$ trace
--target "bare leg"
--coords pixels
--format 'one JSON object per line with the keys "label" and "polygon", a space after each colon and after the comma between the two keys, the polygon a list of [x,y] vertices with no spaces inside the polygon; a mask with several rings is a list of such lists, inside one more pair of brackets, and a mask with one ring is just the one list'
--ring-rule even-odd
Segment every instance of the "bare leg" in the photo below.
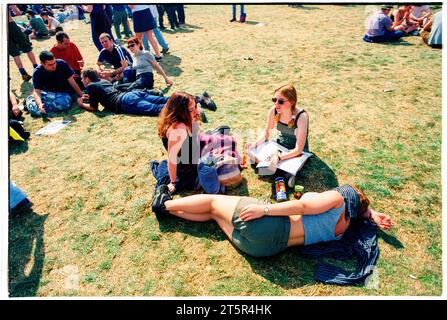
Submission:
{"label": "bare leg", "polygon": [[142,38],[142,32],[135,32],[136,37],[137,37],[141,44]]}
{"label": "bare leg", "polygon": [[16,65],[19,69],[22,68],[23,68],[23,64],[20,56],[17,56],[13,57],[13,58]]}
{"label": "bare leg", "polygon": [[410,33],[418,29],[419,26],[417,24],[413,24],[413,25],[408,26],[406,30],[403,30],[407,33]]}
{"label": "bare leg", "polygon": [[38,64],[37,63],[35,56],[33,52],[34,51],[29,51],[31,52],[27,52],[27,55],[29,59],[32,63],[34,65]]}
{"label": "bare leg", "polygon": [[202,194],[198,195],[194,195],[174,200],[169,200],[165,202],[166,209],[172,214],[185,219],[193,221],[204,221],[215,220],[230,239],[233,229],[232,218],[235,208],[241,197],[235,196],[215,195]]}
{"label": "bare leg", "polygon": [[155,56],[158,57],[160,56],[160,52],[159,49],[158,44],[155,39],[153,35],[153,31],[151,30],[149,30],[145,32],[148,40],[152,47],[155,53]]}

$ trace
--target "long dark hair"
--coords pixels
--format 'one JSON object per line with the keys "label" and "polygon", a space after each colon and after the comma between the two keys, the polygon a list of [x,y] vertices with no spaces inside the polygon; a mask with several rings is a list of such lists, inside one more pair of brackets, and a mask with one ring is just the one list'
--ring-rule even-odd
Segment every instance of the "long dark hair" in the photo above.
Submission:
{"label": "long dark hair", "polygon": [[168,129],[176,122],[183,123],[189,128],[192,128],[192,122],[189,110],[189,104],[191,100],[195,101],[195,97],[189,94],[182,92],[173,93],[162,110],[159,117],[158,128],[158,134],[160,138],[165,137]]}

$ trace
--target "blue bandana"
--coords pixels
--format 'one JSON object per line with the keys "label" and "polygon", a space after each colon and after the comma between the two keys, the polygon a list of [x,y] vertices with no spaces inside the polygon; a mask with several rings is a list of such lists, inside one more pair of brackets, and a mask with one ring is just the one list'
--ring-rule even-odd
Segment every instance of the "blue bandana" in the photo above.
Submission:
{"label": "blue bandana", "polygon": [[346,205],[345,216],[348,217],[354,218],[358,217],[359,213],[358,211],[359,197],[358,193],[352,186],[348,185],[341,185],[343,186],[336,187],[334,190],[340,193],[343,197]]}

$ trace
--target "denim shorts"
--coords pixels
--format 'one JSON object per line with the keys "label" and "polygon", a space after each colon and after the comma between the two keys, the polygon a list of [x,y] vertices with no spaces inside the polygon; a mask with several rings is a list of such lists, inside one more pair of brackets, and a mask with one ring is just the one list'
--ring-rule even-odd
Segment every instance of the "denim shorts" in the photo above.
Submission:
{"label": "denim shorts", "polygon": [[254,257],[264,257],[276,255],[286,249],[290,233],[290,218],[287,216],[266,216],[246,222],[239,218],[241,209],[247,205],[252,204],[258,204],[263,205],[268,204],[268,202],[248,197],[242,197],[236,206],[233,216],[232,221],[234,228],[232,235],[232,243],[243,252]]}

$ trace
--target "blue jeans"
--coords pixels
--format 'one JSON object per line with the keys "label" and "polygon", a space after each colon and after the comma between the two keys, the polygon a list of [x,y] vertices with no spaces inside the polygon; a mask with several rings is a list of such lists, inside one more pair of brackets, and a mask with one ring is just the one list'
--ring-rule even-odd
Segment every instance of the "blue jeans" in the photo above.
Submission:
{"label": "blue jeans", "polygon": [[[233,18],[236,18],[236,4],[233,4],[232,6],[232,10]],[[240,16],[243,16],[245,14],[244,10],[244,6],[242,3],[240,6]]]}
{"label": "blue jeans", "polygon": [[[170,178],[169,176],[167,160],[164,160],[159,163],[159,162],[155,160],[150,162],[150,168],[153,175],[157,181],[155,188],[156,188],[163,184],[170,184]],[[175,185],[175,189],[173,194],[186,190],[192,190],[195,188],[197,177],[197,172],[191,174],[185,175],[177,172],[177,179]]]}
{"label": "blue jeans", "polygon": [[153,89],[154,80],[153,77],[153,73],[151,72],[148,72],[138,75],[136,80],[128,87],[127,91],[131,91],[137,89]]}
{"label": "blue jeans", "polygon": [[18,204],[26,199],[27,199],[27,197],[25,193],[20,189],[11,181],[9,181],[10,192],[9,199],[9,208],[11,209],[15,208]]}
{"label": "blue jeans", "polygon": [[[73,100],[74,94],[72,96],[70,93],[62,92],[51,92],[41,91],[41,100],[44,105],[44,108],[47,113],[60,112],[66,111],[71,108],[71,105]],[[33,96],[31,95],[26,98],[26,105],[32,117],[40,117],[42,116],[35,101]]]}
{"label": "blue jeans", "polygon": [[398,39],[406,35],[407,34],[403,31],[395,31],[397,30],[390,31],[386,30],[384,35],[380,36],[376,36],[372,37],[365,34],[363,38],[364,42],[380,43],[397,40]]}
{"label": "blue jeans", "polygon": [[[165,40],[161,32],[158,27],[157,27],[153,29],[153,32],[157,41],[163,49],[167,49],[168,47],[168,45]],[[145,33],[143,33],[142,39],[143,45],[146,50],[150,51],[150,47]],[[155,18],[154,19],[156,26],[157,24],[157,22]]]}
{"label": "blue jeans", "polygon": [[134,91],[125,93],[121,99],[120,104],[120,112],[127,114],[143,115],[150,116],[158,116],[164,106],[169,98],[167,97],[153,96],[146,92],[142,91]]}

